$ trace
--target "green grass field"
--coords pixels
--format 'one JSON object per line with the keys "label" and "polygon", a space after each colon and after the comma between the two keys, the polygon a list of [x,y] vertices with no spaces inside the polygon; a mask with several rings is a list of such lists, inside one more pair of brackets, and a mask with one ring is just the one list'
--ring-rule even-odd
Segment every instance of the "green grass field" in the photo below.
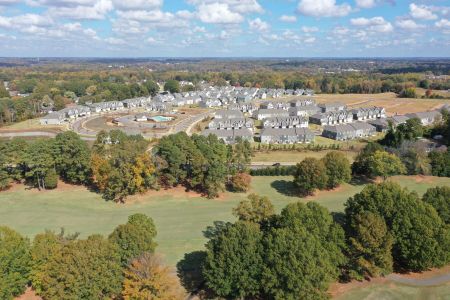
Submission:
{"label": "green grass field", "polygon": [[335,298],[337,300],[367,300],[371,299],[384,300],[423,300],[427,299],[440,300],[450,300],[450,284],[444,284],[439,286],[423,287],[411,286],[393,283],[389,282],[390,283],[378,284],[370,284],[369,286],[361,288],[356,288],[347,292],[342,295]]}
{"label": "green grass field", "polygon": [[[332,150],[314,151],[279,151],[273,150],[275,151],[265,151],[255,152],[255,154],[251,161],[256,162],[300,162],[307,157],[311,157],[319,159],[325,156],[325,155]],[[358,153],[354,151],[342,151],[351,162],[353,162]]]}
{"label": "green grass field", "polygon": [[[0,225],[7,225],[30,237],[47,229],[54,230],[64,227],[67,232],[80,232],[83,237],[93,233],[109,234],[116,225],[126,222],[128,215],[138,212],[147,214],[154,219],[158,230],[158,252],[164,255],[169,264],[174,265],[186,252],[201,249],[206,241],[201,232],[215,221],[234,221],[231,211],[239,201],[245,198],[244,194],[227,193],[219,199],[211,200],[182,193],[165,192],[151,193],[127,204],[118,204],[104,201],[99,195],[88,191],[82,187],[72,187],[40,192],[20,186],[10,191],[0,192]],[[269,197],[279,211],[289,203],[297,201],[316,201],[333,211],[342,211],[344,202],[351,196],[362,189],[364,185],[344,185],[336,191],[319,192],[316,196],[305,199],[299,198],[292,194],[291,177],[254,177],[252,191]],[[415,190],[420,194],[424,193],[427,188],[437,185],[450,185],[450,178],[430,178],[418,183],[414,178],[401,176],[392,179],[404,186]]]}

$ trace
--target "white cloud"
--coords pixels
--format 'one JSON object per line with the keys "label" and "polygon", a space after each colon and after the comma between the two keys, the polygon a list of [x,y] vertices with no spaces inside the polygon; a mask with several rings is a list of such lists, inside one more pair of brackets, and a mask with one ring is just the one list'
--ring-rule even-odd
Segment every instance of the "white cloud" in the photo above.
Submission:
{"label": "white cloud", "polygon": [[377,32],[390,32],[394,29],[391,23],[386,21],[383,17],[374,17],[369,19],[367,18],[361,17],[359,18],[355,18],[350,20],[350,23],[355,26],[365,27],[369,30]]}
{"label": "white cloud", "polygon": [[99,20],[104,19],[107,13],[113,9],[113,3],[109,0],[100,0],[90,1],[93,5],[80,5],[72,6],[78,3],[85,4],[86,0],[72,1],[62,2],[69,5],[65,6],[53,6],[48,9],[48,14],[55,17],[59,17],[72,19],[76,19]]}
{"label": "white cloud", "polygon": [[337,26],[339,27],[335,27],[332,31],[333,35],[343,36],[348,34],[350,31],[347,27]]}
{"label": "white cloud", "polygon": [[371,8],[377,5],[375,0],[355,0],[357,7],[362,8]]}
{"label": "white cloud", "polygon": [[268,31],[270,27],[268,23],[263,21],[259,18],[257,18],[253,20],[248,21],[250,29],[253,30],[257,31],[262,32]]}
{"label": "white cloud", "polygon": [[450,20],[446,19],[442,19],[440,20],[436,22],[435,21],[435,26],[439,28],[450,29]]}
{"label": "white cloud", "polygon": [[432,11],[431,7],[429,7],[425,5],[417,5],[414,3],[409,4],[410,14],[413,18],[427,20],[432,20],[437,19],[437,17]]}
{"label": "white cloud", "polygon": [[230,10],[234,12],[245,14],[252,13],[260,13],[264,12],[262,6],[255,0],[188,0],[187,2],[196,6],[212,4],[224,4],[228,5]]}
{"label": "white cloud", "polygon": [[300,0],[297,9],[298,12],[304,15],[316,17],[340,17],[348,15],[352,9],[348,3],[336,4],[336,0]]}
{"label": "white cloud", "polygon": [[405,19],[403,20],[397,20],[396,22],[396,26],[402,29],[409,30],[416,30],[424,28],[425,26],[421,24],[417,24],[414,20],[409,19]]}
{"label": "white cloud", "polygon": [[303,40],[305,41],[303,42],[308,43],[313,43],[317,40],[316,39],[315,37],[309,37]]}
{"label": "white cloud", "polygon": [[118,38],[110,37],[104,40],[105,42],[111,45],[122,45],[126,44],[126,41],[122,39]]}
{"label": "white cloud", "polygon": [[164,12],[157,10],[148,11],[146,10],[131,10],[129,11],[119,11],[117,12],[118,16],[122,18],[127,20],[131,20],[143,22],[148,22],[157,23],[155,22],[167,23],[174,20],[174,16],[172,13]]}
{"label": "white cloud", "polygon": [[304,33],[310,33],[319,31],[319,28],[318,27],[314,27],[302,26],[301,29]]}
{"label": "white cloud", "polygon": [[231,11],[229,5],[225,3],[213,3],[209,4],[201,4],[198,8],[198,17],[203,23],[223,24],[241,23],[244,19],[242,15],[236,12]]}
{"label": "white cloud", "polygon": [[158,8],[162,6],[163,2],[163,0],[112,0],[114,7],[120,10],[134,10],[151,9]]}
{"label": "white cloud", "polygon": [[0,6],[5,6],[17,4],[23,1],[17,0],[0,0]]}
{"label": "white cloud", "polygon": [[297,17],[295,16],[287,15],[283,15],[279,18],[280,20],[280,21],[289,23],[293,23],[297,21]]}

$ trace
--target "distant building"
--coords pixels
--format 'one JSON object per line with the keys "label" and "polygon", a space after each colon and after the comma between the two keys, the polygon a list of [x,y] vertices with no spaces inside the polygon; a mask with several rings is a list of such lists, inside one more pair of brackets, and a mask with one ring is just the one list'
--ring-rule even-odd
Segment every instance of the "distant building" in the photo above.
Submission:
{"label": "distant building", "polygon": [[348,140],[365,137],[372,136],[376,134],[376,128],[368,123],[362,122],[357,122],[349,124],[341,124],[332,126],[328,125],[323,128],[322,136],[332,139],[337,140]]}
{"label": "distant building", "polygon": [[210,129],[232,129],[247,128],[251,130],[253,129],[253,124],[254,124],[253,120],[246,118],[241,118],[217,119],[212,120],[208,125],[209,130]]}
{"label": "distant building", "polygon": [[384,108],[380,107],[369,107],[365,108],[361,108],[353,109],[350,111],[353,115],[353,119],[359,121],[374,120],[380,118],[384,118],[386,117],[386,113]]}
{"label": "distant building", "polygon": [[237,138],[241,138],[244,140],[253,141],[253,132],[247,128],[241,128],[239,129],[224,130],[212,129],[207,129],[202,132],[202,135],[207,136],[211,134],[217,135],[216,136],[220,139],[221,139],[227,144],[231,144],[235,143]]}
{"label": "distant building", "polygon": [[261,133],[260,137],[261,139],[261,143],[270,144],[287,144],[304,143],[308,143],[313,142],[315,137],[313,132],[307,128],[264,128]]}
{"label": "distant building", "polygon": [[332,102],[330,103],[322,103],[318,104],[318,106],[320,109],[322,113],[331,112],[333,112],[345,110],[347,109],[347,107],[344,103],[338,102]]}
{"label": "distant building", "polygon": [[238,110],[230,110],[220,109],[222,110],[217,110],[215,113],[215,119],[224,119],[239,118],[243,118],[244,116],[242,112]]}
{"label": "distant building", "polygon": [[307,128],[309,123],[308,119],[307,117],[297,116],[291,116],[287,117],[273,117],[267,118],[263,120],[263,127],[266,128],[270,127],[271,128],[297,128],[295,127],[303,128]]}
{"label": "distant building", "polygon": [[418,118],[421,122],[423,126],[426,126],[431,125],[442,118],[442,114],[438,111],[430,111],[426,112],[420,112],[416,113],[406,114],[407,117],[412,118]]}
{"label": "distant building", "polygon": [[253,115],[254,118],[258,120],[262,120],[267,118],[276,117],[287,117],[289,116],[289,112],[287,110],[281,109],[259,109],[259,110],[254,112]]}
{"label": "distant building", "polygon": [[329,111],[324,113],[320,113],[312,115],[309,117],[309,121],[314,124],[317,124],[322,126],[329,125],[340,124],[344,124],[353,122],[353,115],[349,112],[345,110],[340,110],[342,111]]}

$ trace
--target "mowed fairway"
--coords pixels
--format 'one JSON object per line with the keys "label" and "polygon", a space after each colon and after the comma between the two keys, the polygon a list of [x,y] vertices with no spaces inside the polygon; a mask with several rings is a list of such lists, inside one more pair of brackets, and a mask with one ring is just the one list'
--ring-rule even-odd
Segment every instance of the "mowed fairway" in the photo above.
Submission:
{"label": "mowed fairway", "polygon": [[[128,215],[138,212],[147,214],[154,219],[158,230],[157,240],[159,244],[157,251],[164,255],[168,263],[173,266],[183,257],[184,253],[201,249],[206,241],[202,234],[203,230],[215,221],[233,221],[232,209],[246,195],[228,193],[216,200],[205,199],[191,193],[185,193],[179,189],[168,191],[153,192],[133,198],[128,204],[117,204],[104,201],[100,195],[93,193],[82,187],[63,186],[57,190],[40,192],[28,189],[22,186],[18,186],[9,191],[0,192],[0,225],[7,225],[30,237],[47,229],[54,230],[64,227],[68,233],[80,232],[83,237],[95,233],[106,235],[110,233],[116,225],[126,222]],[[279,211],[289,203],[297,201],[316,201],[333,211],[342,211],[344,202],[351,196],[362,189],[364,185],[344,185],[337,190],[321,192],[312,197],[304,198],[299,198],[294,195],[291,182],[292,177],[253,177],[253,192],[268,196]],[[450,178],[420,177],[410,177],[400,176],[391,179],[423,195],[428,187],[439,185],[450,185]]]}

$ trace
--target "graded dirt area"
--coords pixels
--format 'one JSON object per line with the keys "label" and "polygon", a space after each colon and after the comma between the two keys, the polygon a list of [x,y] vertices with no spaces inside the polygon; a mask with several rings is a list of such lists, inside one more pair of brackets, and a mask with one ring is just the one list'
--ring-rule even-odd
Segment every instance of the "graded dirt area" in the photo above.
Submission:
{"label": "graded dirt area", "polygon": [[450,103],[450,100],[440,99],[400,98],[399,99],[395,93],[382,93],[378,94],[320,94],[313,97],[320,103],[325,103],[339,101],[347,104],[350,108],[359,107],[380,106],[385,108],[388,115],[402,114],[420,112],[437,109],[447,103]]}

